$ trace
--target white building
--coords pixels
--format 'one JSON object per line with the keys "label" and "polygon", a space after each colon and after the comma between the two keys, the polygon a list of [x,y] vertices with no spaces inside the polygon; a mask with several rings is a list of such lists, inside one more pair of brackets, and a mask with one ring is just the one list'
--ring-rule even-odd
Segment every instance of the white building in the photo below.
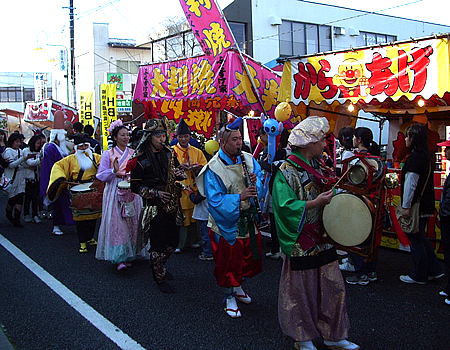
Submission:
{"label": "white building", "polygon": [[319,4],[307,1],[291,0],[274,1],[270,0],[235,0],[223,10],[237,40],[249,55],[271,68],[277,65],[277,59],[285,57],[311,55],[325,52],[343,50],[428,36],[433,34],[450,32],[450,26],[441,25],[352,9],[338,6]]}

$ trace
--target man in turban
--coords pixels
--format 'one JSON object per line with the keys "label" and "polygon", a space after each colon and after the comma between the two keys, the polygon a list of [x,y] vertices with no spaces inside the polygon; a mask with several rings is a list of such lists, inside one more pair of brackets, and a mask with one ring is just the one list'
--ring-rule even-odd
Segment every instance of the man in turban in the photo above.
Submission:
{"label": "man in turban", "polygon": [[[239,128],[243,118],[237,118],[234,122],[222,128],[220,149],[202,170],[197,179],[197,185],[201,195],[207,198],[210,217],[209,222],[212,252],[216,266],[214,272],[218,285],[224,288],[226,296],[225,301],[226,305],[225,310],[228,315],[234,318],[242,316],[235,299],[247,304],[251,302],[251,298],[242,288],[243,278],[251,278],[262,271],[261,248],[261,235],[256,225],[255,218],[256,211],[255,202],[262,193],[263,187],[262,181],[263,177],[260,166],[249,153],[241,152],[243,141]],[[243,162],[247,164],[250,186],[244,178]]]}
{"label": "man in turban", "polygon": [[320,157],[326,144],[325,137],[330,128],[326,118],[312,116],[302,121],[292,131],[288,139],[293,153],[285,160],[276,162],[271,184],[272,201],[277,231],[283,255],[283,265],[280,281],[278,310],[280,325],[283,333],[295,340],[297,349],[308,350],[316,349],[312,340],[321,336],[328,347],[335,349],[360,349],[357,345],[348,341],[349,321],[346,309],[344,280],[339,269],[337,254],[334,247],[323,239],[319,220],[321,208],[332,200],[333,190],[324,191],[322,185],[323,173],[316,159]]}

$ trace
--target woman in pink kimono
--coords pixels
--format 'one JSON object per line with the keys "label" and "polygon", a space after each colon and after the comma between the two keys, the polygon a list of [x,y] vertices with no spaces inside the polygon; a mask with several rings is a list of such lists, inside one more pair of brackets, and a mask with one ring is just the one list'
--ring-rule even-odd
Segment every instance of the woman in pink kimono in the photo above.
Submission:
{"label": "woman in pink kimono", "polygon": [[96,258],[100,260],[106,260],[117,265],[117,269],[121,270],[125,269],[131,265],[131,261],[136,259],[137,255],[137,238],[139,217],[142,206],[142,201],[141,197],[131,192],[130,189],[123,186],[124,182],[118,187],[120,182],[126,180],[127,175],[125,169],[128,161],[134,153],[132,149],[127,147],[130,138],[128,129],[123,125],[121,119],[111,123],[109,131],[113,140],[113,145],[111,149],[103,152],[97,175],[97,178],[106,183],[103,198],[103,212],[101,224],[99,229],[98,242],[96,253]]}

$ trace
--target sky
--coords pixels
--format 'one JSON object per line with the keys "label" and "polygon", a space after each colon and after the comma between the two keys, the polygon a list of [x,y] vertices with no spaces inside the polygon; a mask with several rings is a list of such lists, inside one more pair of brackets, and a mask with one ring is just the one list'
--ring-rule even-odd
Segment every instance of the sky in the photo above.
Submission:
{"label": "sky", "polygon": [[[58,48],[46,46],[45,44],[70,46],[69,41],[69,0],[45,0],[41,1],[27,0],[20,1],[9,0],[2,3],[2,30],[0,35],[3,51],[0,55],[0,71],[6,72],[37,71],[51,71],[52,65],[46,61],[51,57],[57,57]],[[75,26],[75,40],[81,40],[77,35],[76,31],[93,22],[109,23],[110,38],[136,39],[140,43],[162,21],[178,15],[183,15],[179,0],[166,0],[162,1],[152,0],[74,0]],[[357,9],[442,24],[450,24],[447,13],[441,5],[445,2],[441,0],[379,0],[375,2],[352,2],[350,7]],[[313,2],[342,6],[342,0],[332,0],[322,1],[318,0]],[[218,0],[219,7],[224,8],[233,0]],[[40,51],[32,50],[39,44],[44,49]],[[264,0],[252,0],[261,2]]]}

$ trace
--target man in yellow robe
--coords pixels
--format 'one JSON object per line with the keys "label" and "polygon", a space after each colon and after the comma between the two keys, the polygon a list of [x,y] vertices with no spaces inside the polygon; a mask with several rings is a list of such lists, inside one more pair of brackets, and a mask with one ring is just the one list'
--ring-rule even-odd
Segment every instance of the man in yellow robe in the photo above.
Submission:
{"label": "man in yellow robe", "polygon": [[[191,130],[184,120],[181,118],[176,131],[178,143],[173,146],[175,152],[181,168],[186,172],[187,179],[183,181],[184,185],[189,187],[192,191],[197,192],[196,178],[203,166],[207,164],[206,158],[202,151],[189,143],[191,138]],[[189,189],[182,190],[181,204],[185,218],[183,225],[180,229],[180,239],[175,253],[181,253],[187,242],[187,246],[194,248],[201,247],[198,243],[199,239],[199,234],[196,225],[196,220],[192,218],[193,212],[195,205],[191,200],[189,194]],[[191,234],[188,242],[188,232],[192,233]]]}
{"label": "man in yellow robe", "polygon": [[[47,194],[48,199],[52,202],[57,199],[62,190],[68,186],[68,181],[70,184],[72,194],[74,194],[76,189],[82,193],[88,194],[89,185],[95,178],[100,160],[101,156],[97,154],[92,153],[87,135],[85,134],[78,134],[74,137],[75,153],[68,156],[55,163],[52,168]],[[72,201],[72,211],[80,244],[79,253],[87,253],[87,245],[96,245],[97,243],[94,238],[97,219],[101,217],[101,208],[85,210],[74,210]],[[74,183],[81,184],[77,186],[86,187],[87,188],[75,188]]]}

